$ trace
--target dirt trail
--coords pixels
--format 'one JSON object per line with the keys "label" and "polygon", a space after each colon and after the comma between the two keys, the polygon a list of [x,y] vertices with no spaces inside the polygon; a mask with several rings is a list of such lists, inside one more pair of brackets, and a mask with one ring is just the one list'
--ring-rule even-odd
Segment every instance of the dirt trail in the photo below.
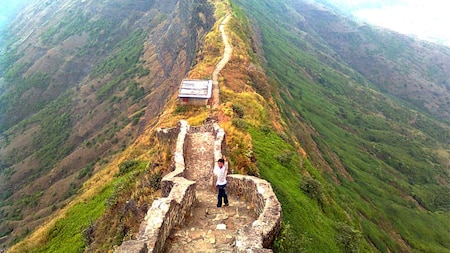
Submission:
{"label": "dirt trail", "polygon": [[185,253],[202,252],[233,252],[237,229],[253,222],[256,218],[254,210],[248,204],[241,200],[233,198],[229,193],[229,206],[216,208],[217,196],[212,184],[212,172],[214,164],[214,154],[213,149],[214,137],[212,133],[208,132],[188,134],[186,141],[187,148],[185,152],[186,178],[197,182],[196,187],[196,193],[197,199],[190,217],[187,220],[184,225],[174,231],[166,242],[165,252],[181,252]]}
{"label": "dirt trail", "polygon": [[[214,137],[211,132],[189,133],[185,144],[186,146],[185,156],[186,172],[185,177],[190,180],[196,181],[196,193],[197,199],[190,217],[187,220],[184,225],[176,229],[172,233],[166,242],[165,252],[181,252],[185,253],[202,252],[232,252],[235,247],[235,240],[238,229],[256,220],[256,215],[254,209],[247,203],[228,194],[229,200],[229,206],[225,207],[217,208],[217,195],[212,178],[212,172],[214,165]],[[231,58],[233,48],[232,47],[225,32],[225,26],[232,16],[228,14],[222,21],[219,28],[224,44],[224,55],[215,68],[212,75],[213,83],[213,92],[211,100],[212,109],[218,108],[220,103],[219,94],[219,74]]]}
{"label": "dirt trail", "polygon": [[222,58],[216,66],[212,74],[213,84],[213,92],[211,100],[212,109],[214,109],[218,108],[220,103],[219,94],[219,74],[220,72],[225,66],[231,58],[232,53],[233,49],[231,45],[228,40],[228,38],[225,31],[225,27],[226,23],[230,20],[231,16],[229,13],[223,20],[219,26],[219,31],[220,31],[225,48],[224,49],[224,54]]}

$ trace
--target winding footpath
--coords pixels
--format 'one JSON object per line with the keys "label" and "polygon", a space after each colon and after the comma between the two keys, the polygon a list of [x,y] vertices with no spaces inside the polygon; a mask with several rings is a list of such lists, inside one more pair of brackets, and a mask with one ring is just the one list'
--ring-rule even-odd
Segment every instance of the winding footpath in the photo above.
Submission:
{"label": "winding footpath", "polygon": [[[204,125],[193,127],[188,125],[186,121],[181,121],[177,128],[158,130],[159,139],[173,138],[173,133],[177,134],[177,139],[174,156],[174,171],[165,176],[162,180],[161,187],[163,197],[154,201],[139,229],[136,239],[124,241],[115,253],[144,252],[163,252],[167,253],[178,252],[188,253],[201,252],[206,253],[229,252],[272,252],[269,248],[281,227],[281,206],[276,197],[270,184],[266,181],[255,177],[240,175],[228,175],[228,192],[229,206],[216,207],[217,199],[217,192],[213,178],[213,169],[216,164],[216,159],[221,156],[224,133],[222,129],[212,121],[205,121]],[[212,109],[217,109],[220,103],[219,96],[219,76],[220,72],[230,60],[233,50],[225,32],[225,26],[232,16],[228,14],[224,17],[219,26],[225,48],[223,56],[213,71],[213,94],[210,103]]]}
{"label": "winding footpath", "polygon": [[219,94],[219,76],[220,72],[225,66],[229,61],[231,58],[233,49],[231,45],[228,40],[228,38],[225,31],[225,27],[226,23],[230,20],[231,16],[230,14],[227,14],[219,26],[219,30],[221,34],[224,45],[224,53],[222,58],[216,66],[212,74],[213,84],[213,92],[211,101],[212,109],[216,109],[218,108],[220,103]]}
{"label": "winding footpath", "polygon": [[[212,180],[213,176],[214,160],[214,137],[212,133],[207,131],[203,132],[193,133],[188,134],[186,141],[186,154],[185,159],[186,167],[185,178],[196,182],[196,201],[190,216],[183,226],[173,231],[166,242],[165,252],[182,252],[186,253],[203,252],[233,252],[235,247],[235,240],[238,229],[255,221],[257,219],[254,208],[244,201],[233,197],[229,194],[230,205],[226,207],[216,208],[217,194]],[[217,109],[220,103],[219,94],[219,76],[220,72],[230,60],[232,53],[232,47],[225,32],[225,26],[232,16],[228,13],[222,21],[219,27],[224,45],[224,55],[215,68],[212,75],[213,81],[213,93],[211,101],[212,109]]]}

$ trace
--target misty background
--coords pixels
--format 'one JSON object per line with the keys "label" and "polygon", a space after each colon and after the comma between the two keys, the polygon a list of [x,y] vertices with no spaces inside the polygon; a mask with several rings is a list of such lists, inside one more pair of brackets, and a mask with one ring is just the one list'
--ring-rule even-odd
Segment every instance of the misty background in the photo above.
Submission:
{"label": "misty background", "polygon": [[[327,2],[367,23],[386,28],[421,39],[445,45],[450,47],[450,30],[446,27],[450,22],[450,17],[447,13],[450,8],[450,2],[439,0],[321,0],[314,0],[318,2]],[[2,35],[8,24],[13,21],[20,8],[32,0],[0,0],[0,32]],[[0,44],[2,36],[0,36]]]}
{"label": "misty background", "polygon": [[0,30],[2,33],[7,26],[14,18],[16,14],[17,14],[21,7],[23,7],[25,3],[30,0],[4,0],[0,1]]}
{"label": "misty background", "polygon": [[447,14],[450,9],[450,2],[439,0],[325,0],[346,12],[351,14],[361,20],[376,26],[387,28],[401,33],[421,39],[445,45],[450,47],[450,31],[447,24],[450,24],[450,15]]}
{"label": "misty background", "polygon": [[24,5],[31,0],[1,0],[0,3],[0,48],[3,47],[4,32],[5,30],[8,26],[14,19],[17,14]]}

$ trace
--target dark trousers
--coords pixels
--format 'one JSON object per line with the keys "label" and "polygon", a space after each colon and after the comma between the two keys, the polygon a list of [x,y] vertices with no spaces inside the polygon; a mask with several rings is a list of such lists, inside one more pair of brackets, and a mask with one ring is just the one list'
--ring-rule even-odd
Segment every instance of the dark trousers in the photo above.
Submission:
{"label": "dark trousers", "polygon": [[224,185],[217,185],[218,191],[218,198],[217,207],[221,207],[222,205],[222,197],[226,206],[227,204],[228,206],[228,198],[225,190],[226,184]]}

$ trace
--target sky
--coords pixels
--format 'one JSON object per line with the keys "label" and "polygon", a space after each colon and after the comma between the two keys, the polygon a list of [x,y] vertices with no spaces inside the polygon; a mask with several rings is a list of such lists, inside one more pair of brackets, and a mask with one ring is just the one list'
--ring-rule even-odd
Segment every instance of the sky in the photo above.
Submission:
{"label": "sky", "polygon": [[17,12],[26,0],[0,0],[0,30],[1,32],[14,17]]}
{"label": "sky", "polygon": [[450,1],[446,0],[326,0],[329,2],[348,11],[356,17],[368,23],[386,28],[421,39],[439,43],[450,47],[450,14]]}

